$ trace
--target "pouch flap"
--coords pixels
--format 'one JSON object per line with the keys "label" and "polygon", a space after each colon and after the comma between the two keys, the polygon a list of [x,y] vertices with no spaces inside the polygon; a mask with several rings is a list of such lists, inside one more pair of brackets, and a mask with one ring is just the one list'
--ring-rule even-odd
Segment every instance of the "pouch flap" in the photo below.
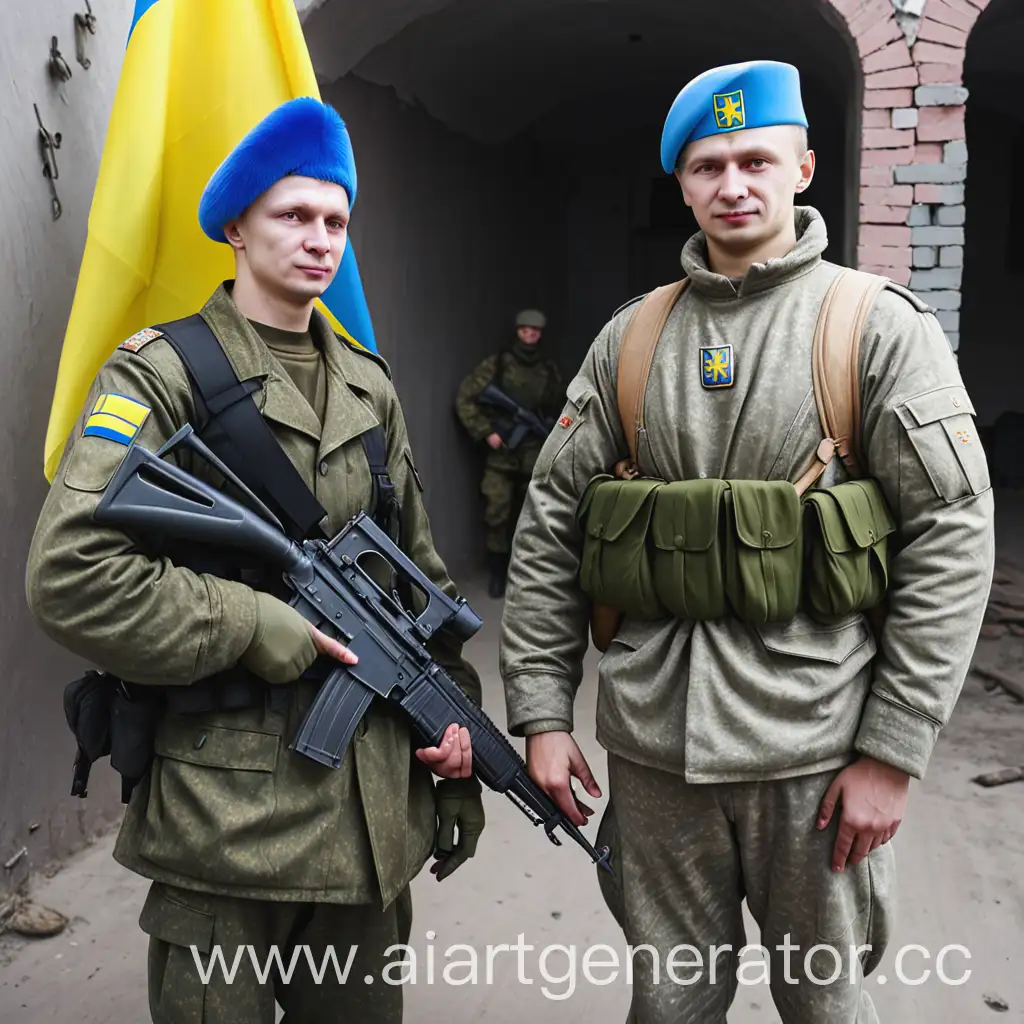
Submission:
{"label": "pouch flap", "polygon": [[202,766],[231,769],[273,772],[276,764],[280,737],[273,734],[208,725],[198,721],[189,721],[181,717],[168,716],[161,724],[154,741],[154,751],[157,755]]}
{"label": "pouch flap", "polygon": [[158,883],[151,886],[140,915],[139,926],[145,934],[172,945],[187,948],[195,945],[201,953],[210,953],[215,923],[214,915],[187,905],[165,892],[164,887]]}
{"label": "pouch flap", "polygon": [[845,516],[833,493],[834,489],[824,489],[810,492],[805,496],[805,505],[816,515],[823,538],[828,549],[835,554],[846,554],[859,547],[847,528]]}
{"label": "pouch flap", "polygon": [[575,515],[576,522],[582,529],[591,506],[596,489],[602,484],[615,479],[612,474],[599,474],[590,480],[578,503]]}
{"label": "pouch flap", "polygon": [[738,538],[745,546],[758,549],[777,549],[789,547],[797,541],[800,531],[802,510],[799,495],[795,487],[787,481],[736,480],[729,482],[735,527]]}
{"label": "pouch flap", "polygon": [[661,481],[645,479],[623,481],[617,480],[606,482],[595,488],[590,504],[585,530],[592,537],[615,542],[639,515],[643,515],[646,522],[650,515],[650,507],[644,508],[645,503],[657,489],[664,486]]}
{"label": "pouch flap", "polygon": [[722,497],[729,485],[723,480],[693,480],[667,483],[658,494],[652,519],[652,536],[655,546],[662,550],[705,551],[711,547],[717,535]]}
{"label": "pouch flap", "polygon": [[895,531],[896,524],[879,485],[876,481],[868,479],[850,481],[831,488],[831,492],[840,508],[850,535],[857,546],[864,550]]}
{"label": "pouch flap", "polygon": [[966,413],[975,416],[975,410],[966,390],[963,386],[948,386],[913,397],[902,404],[910,414],[917,425],[922,426],[952,416]]}

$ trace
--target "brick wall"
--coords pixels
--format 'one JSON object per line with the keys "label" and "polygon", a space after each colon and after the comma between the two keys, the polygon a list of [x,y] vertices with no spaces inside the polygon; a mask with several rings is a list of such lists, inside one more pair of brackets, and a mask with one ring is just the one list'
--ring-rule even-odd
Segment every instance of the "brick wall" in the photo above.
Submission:
{"label": "brick wall", "polygon": [[954,350],[958,349],[965,224],[964,196],[968,157],[965,135],[965,105],[968,93],[963,84],[964,56],[969,33],[988,0],[828,0],[845,19],[858,48],[864,81],[859,233],[857,259],[859,268],[884,275],[910,288],[935,308]]}

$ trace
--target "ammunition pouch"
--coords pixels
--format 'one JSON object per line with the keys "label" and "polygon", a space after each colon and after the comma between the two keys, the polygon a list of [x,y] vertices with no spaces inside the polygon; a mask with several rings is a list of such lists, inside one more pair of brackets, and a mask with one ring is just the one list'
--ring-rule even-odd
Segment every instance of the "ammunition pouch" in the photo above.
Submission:
{"label": "ammunition pouch", "polygon": [[888,586],[888,537],[896,530],[896,524],[877,482],[870,479],[849,481],[827,489],[809,491],[805,497],[808,570],[806,576],[806,602],[808,613],[823,624],[838,621],[854,613],[867,611],[881,604]]}
{"label": "ammunition pouch", "polygon": [[579,582],[594,604],[592,630],[595,646],[604,651],[625,615],[650,620],[672,616],[693,621],[711,621],[731,615],[752,627],[792,620],[802,609],[826,624],[880,605],[888,586],[887,539],[896,527],[878,483],[862,479],[801,495],[789,481],[725,480],[664,481],[651,478],[617,479],[604,474],[591,480],[579,504],[576,519],[583,535]]}

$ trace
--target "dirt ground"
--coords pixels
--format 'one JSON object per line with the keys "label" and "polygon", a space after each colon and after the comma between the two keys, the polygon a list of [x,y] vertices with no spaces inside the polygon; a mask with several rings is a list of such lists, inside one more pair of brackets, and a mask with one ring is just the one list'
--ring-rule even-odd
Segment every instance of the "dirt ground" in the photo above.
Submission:
{"label": "dirt ground", "polygon": [[[971,781],[977,774],[1024,763],[1024,704],[972,674],[951,721],[940,738],[926,780],[913,785],[907,818],[895,842],[899,874],[897,931],[883,963],[867,982],[883,1023],[950,1024],[1024,1020],[1024,781],[987,789]],[[594,870],[575,844],[553,847],[506,798],[486,792],[488,823],[477,856],[442,885],[425,871],[413,884],[415,911],[412,939],[420,977],[405,989],[406,1024],[423,1024],[616,1022],[624,1021],[629,1002],[624,939],[601,899]],[[36,940],[0,936],[0,1019],[6,1024],[40,1024],[49,1020],[82,1024],[144,1024],[149,1021],[145,981],[146,943],[136,923],[147,883],[117,866],[110,856],[110,836],[75,857],[54,878],[36,883],[31,897],[68,915],[72,922],[58,937]],[[487,623],[468,648],[485,681],[485,706],[500,724],[505,719],[495,656],[500,607],[476,585],[468,595]],[[578,703],[578,738],[603,787],[607,778],[603,753],[593,740],[595,678],[593,652]],[[729,1017],[730,1024],[773,1024],[779,1020],[766,984],[742,984]],[[1001,500],[998,525],[1001,548],[1024,568],[1024,494]],[[997,666],[1024,681],[1024,637],[980,641],[975,664]],[[456,986],[444,982],[444,968],[466,958],[465,951],[445,953],[455,942],[471,945],[480,959],[477,982]],[[486,974],[486,947],[526,942],[522,984],[515,953],[496,955],[491,979]],[[596,984],[612,976],[610,950],[595,957],[589,979],[582,966],[585,949],[600,943],[613,947],[621,969],[610,984]],[[941,964],[949,985],[937,976],[941,950],[954,946]],[[749,919],[748,943],[758,942],[756,926]],[[764,976],[751,966],[745,979]],[[604,801],[591,801],[600,816]],[[906,950],[898,972],[897,954]]]}

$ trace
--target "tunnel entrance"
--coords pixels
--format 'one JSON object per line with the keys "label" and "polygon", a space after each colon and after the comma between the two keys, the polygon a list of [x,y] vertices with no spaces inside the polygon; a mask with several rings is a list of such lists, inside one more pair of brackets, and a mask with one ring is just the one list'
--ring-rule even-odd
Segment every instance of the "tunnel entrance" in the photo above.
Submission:
{"label": "tunnel entrance", "polygon": [[510,341],[515,310],[539,306],[549,317],[548,343],[568,379],[575,373],[597,333],[620,305],[657,285],[678,279],[680,251],[696,227],[674,180],[660,169],[659,146],[663,121],[677,92],[691,77],[715,65],[753,59],[778,59],[798,66],[818,165],[814,183],[802,199],[822,212],[829,230],[828,260],[856,266],[862,84],[858,54],[841,17],[827,0],[736,0],[727,8],[692,0],[380,0],[372,7],[353,0],[329,0],[305,15],[304,31],[324,95],[349,122],[360,173],[360,193],[351,228],[382,353],[390,360],[427,478],[445,476],[447,496],[467,490],[468,507],[437,528],[460,551],[480,535],[479,510],[472,495],[480,469],[452,416],[428,414],[428,393],[448,410],[459,381],[478,361]]}
{"label": "tunnel entrance", "polygon": [[1024,82],[1019,56],[1024,45],[1024,12],[1016,0],[993,0],[975,24],[967,45],[964,80],[968,93],[966,116],[968,171],[966,186],[966,217],[959,355],[962,374],[977,411],[979,427],[983,428],[994,482],[1001,486],[1024,487],[1024,399],[1019,379],[1024,371],[1024,336],[1017,301],[1024,278],[1024,176],[1024,111],[1020,103]]}

